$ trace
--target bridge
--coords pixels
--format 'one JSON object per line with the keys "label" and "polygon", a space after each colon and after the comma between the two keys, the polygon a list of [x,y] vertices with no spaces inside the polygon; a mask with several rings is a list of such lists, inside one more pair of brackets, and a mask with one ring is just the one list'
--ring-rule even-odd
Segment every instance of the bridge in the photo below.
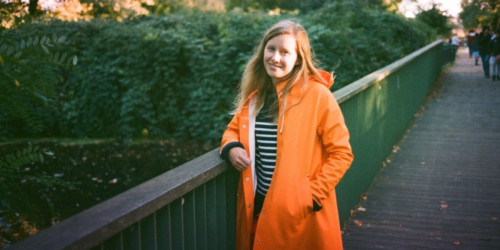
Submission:
{"label": "bridge", "polygon": [[[483,79],[479,67],[461,49],[456,60],[446,44],[439,40],[333,93],[340,104],[351,134],[351,142],[355,159],[351,168],[336,188],[345,249],[500,249],[500,169],[500,116],[500,82]],[[217,148],[197,158],[61,222],[10,247],[10,249],[234,249],[235,207],[238,173],[217,156]]]}
{"label": "bridge", "polygon": [[483,78],[482,65],[476,66],[465,49],[459,51],[455,64],[442,75],[406,133],[386,161],[386,165],[381,170],[365,194],[365,199],[353,209],[356,213],[345,223],[343,239],[346,249],[500,249],[500,81]]}

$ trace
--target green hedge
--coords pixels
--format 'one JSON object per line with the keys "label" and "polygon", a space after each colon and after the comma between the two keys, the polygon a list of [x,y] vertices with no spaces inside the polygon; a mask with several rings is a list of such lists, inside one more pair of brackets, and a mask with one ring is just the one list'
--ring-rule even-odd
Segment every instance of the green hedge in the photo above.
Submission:
{"label": "green hedge", "polygon": [[[278,20],[291,17],[300,20],[308,30],[313,48],[322,68],[336,73],[335,90],[423,46],[434,38],[428,27],[384,10],[362,8],[347,1],[331,4],[307,15],[291,16],[273,16],[262,13],[217,13],[197,12],[145,17],[141,19],[121,22],[97,20],[89,22],[65,22],[55,21],[44,24],[30,24],[2,32],[0,37],[8,46],[0,47],[0,110],[5,111],[0,113],[0,139],[27,137],[111,137],[132,138],[147,135],[157,138],[176,137],[198,139],[216,145],[229,119],[233,101],[244,66],[266,29]],[[18,45],[30,37],[51,37],[49,51],[45,51],[38,41],[28,48]],[[28,60],[34,72],[12,69],[13,65],[23,65],[19,58]],[[14,56],[20,51],[24,56]],[[39,81],[41,75],[45,80]]]}

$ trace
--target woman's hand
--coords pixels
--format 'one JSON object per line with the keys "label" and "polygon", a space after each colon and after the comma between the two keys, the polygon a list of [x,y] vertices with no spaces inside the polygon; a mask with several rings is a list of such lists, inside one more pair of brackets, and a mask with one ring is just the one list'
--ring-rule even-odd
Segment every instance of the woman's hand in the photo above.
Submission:
{"label": "woman's hand", "polygon": [[251,159],[248,157],[246,152],[243,148],[239,147],[235,147],[229,150],[229,158],[231,163],[238,171],[242,171],[246,169],[251,163]]}

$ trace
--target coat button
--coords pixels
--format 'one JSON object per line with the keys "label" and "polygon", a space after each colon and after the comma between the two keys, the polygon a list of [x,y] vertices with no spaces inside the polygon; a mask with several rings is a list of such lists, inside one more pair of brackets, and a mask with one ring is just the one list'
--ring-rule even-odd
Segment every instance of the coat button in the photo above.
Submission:
{"label": "coat button", "polygon": [[243,124],[242,127],[245,128],[246,128],[246,124]]}
{"label": "coat button", "polygon": [[249,203],[248,208],[251,208],[252,205],[250,204]]}
{"label": "coat button", "polygon": [[248,181],[249,181],[249,177],[246,177],[245,180]]}

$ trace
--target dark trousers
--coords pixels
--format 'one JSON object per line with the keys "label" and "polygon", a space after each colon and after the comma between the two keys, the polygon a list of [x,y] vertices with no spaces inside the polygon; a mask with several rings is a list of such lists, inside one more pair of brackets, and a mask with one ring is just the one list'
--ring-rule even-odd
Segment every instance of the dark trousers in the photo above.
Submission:
{"label": "dark trousers", "polygon": [[482,65],[485,77],[489,77],[490,75],[490,65],[489,61],[490,59],[490,55],[481,55]]}

